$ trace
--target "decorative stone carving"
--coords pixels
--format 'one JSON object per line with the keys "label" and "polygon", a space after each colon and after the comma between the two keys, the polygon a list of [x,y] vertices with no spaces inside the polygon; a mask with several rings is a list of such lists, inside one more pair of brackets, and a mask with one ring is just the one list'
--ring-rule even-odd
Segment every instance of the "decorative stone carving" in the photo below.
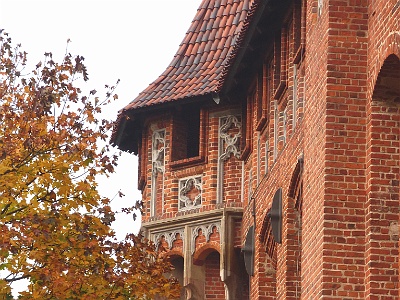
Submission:
{"label": "decorative stone carving", "polygon": [[[151,217],[155,216],[156,212],[157,189],[160,188],[156,185],[162,185],[161,188],[163,190],[164,181],[165,161],[165,148],[166,142],[165,140],[166,130],[164,129],[153,130],[152,139],[152,163],[151,194],[151,198],[150,213]],[[164,208],[164,193],[162,193],[161,197],[161,201],[162,211]]]}
{"label": "decorative stone carving", "polygon": [[323,7],[323,0],[318,0],[318,16],[321,16]]}
{"label": "decorative stone carving", "polygon": [[[221,141],[220,157],[219,157],[222,161],[226,160],[233,154],[238,159],[240,155],[240,150],[239,142],[241,135],[241,120],[240,116],[228,115],[229,116],[221,117],[220,120],[219,137]],[[236,133],[229,132],[233,129],[236,129]]]}
{"label": "decorative stone carving", "polygon": [[164,232],[155,234],[153,237],[153,242],[154,242],[156,246],[156,250],[158,250],[160,241],[163,236],[168,246],[168,249],[172,249],[174,241],[178,240],[177,239],[177,237],[178,233],[183,242],[184,240],[184,230],[182,229],[176,229],[178,230],[168,231]]}
{"label": "decorative stone carving", "polygon": [[202,194],[201,196],[202,189],[202,179],[201,175],[198,176],[194,176],[182,179],[179,180],[179,192],[178,197],[179,201],[178,206],[180,210],[185,209],[191,209],[202,205]]}
{"label": "decorative stone carving", "polygon": [[156,130],[153,132],[152,139],[152,165],[153,169],[152,170],[153,174],[160,173],[164,173],[164,169],[165,143],[165,129],[160,129],[162,130]]}
{"label": "decorative stone carving", "polygon": [[209,241],[214,227],[216,228],[216,232],[221,232],[221,222],[219,221],[215,222],[213,222],[208,224],[200,225],[192,228],[192,242],[191,247],[192,255],[195,251],[195,245],[196,239],[199,235],[199,230],[201,229],[203,234],[205,237],[207,242]]}

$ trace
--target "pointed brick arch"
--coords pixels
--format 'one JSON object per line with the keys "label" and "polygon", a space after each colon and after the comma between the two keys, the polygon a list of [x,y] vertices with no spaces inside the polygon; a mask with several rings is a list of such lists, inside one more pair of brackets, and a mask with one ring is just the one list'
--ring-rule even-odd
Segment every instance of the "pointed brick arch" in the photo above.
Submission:
{"label": "pointed brick arch", "polygon": [[260,245],[260,249],[256,250],[259,254],[259,259],[258,276],[263,279],[259,284],[259,288],[265,291],[265,295],[270,299],[275,299],[276,297],[277,279],[276,281],[277,261],[277,248],[276,243],[273,237],[271,224],[269,215],[270,208],[266,213],[264,217],[259,237]]}
{"label": "pointed brick arch", "polygon": [[372,61],[373,67],[370,73],[370,84],[373,86],[370,86],[369,93],[372,93],[368,96],[371,97],[371,94],[375,92],[376,83],[381,73],[382,68],[386,62],[388,57],[394,55],[398,58],[400,58],[400,31],[393,31],[383,40],[376,54],[376,58]]}
{"label": "pointed brick arch", "polygon": [[265,215],[261,230],[259,237],[261,244],[265,247],[265,251],[268,256],[271,260],[273,263],[275,269],[276,267],[277,258],[276,247],[276,243],[273,237],[271,224],[270,219],[268,215],[270,208]]}
{"label": "pointed brick arch", "polygon": [[303,166],[304,160],[302,155],[300,158],[299,158],[292,176],[288,191],[288,197],[291,198],[295,198],[296,194],[297,193],[300,186],[302,177],[303,170]]}
{"label": "pointed brick arch", "polygon": [[386,101],[398,103],[400,104],[400,67],[400,61],[398,56],[394,54],[390,54],[385,60],[381,68],[375,83],[372,99],[378,101]]}
{"label": "pointed brick arch", "polygon": [[287,297],[291,299],[301,299],[301,273],[302,251],[302,193],[303,160],[304,162],[302,155],[298,160],[292,176],[288,191],[287,229],[287,240],[286,251],[287,255],[286,288]]}
{"label": "pointed brick arch", "polygon": [[220,253],[220,245],[217,243],[211,241],[205,244],[198,249],[196,251],[193,256],[193,258],[194,264],[199,265],[203,265],[205,260],[209,254],[213,252],[217,252]]}

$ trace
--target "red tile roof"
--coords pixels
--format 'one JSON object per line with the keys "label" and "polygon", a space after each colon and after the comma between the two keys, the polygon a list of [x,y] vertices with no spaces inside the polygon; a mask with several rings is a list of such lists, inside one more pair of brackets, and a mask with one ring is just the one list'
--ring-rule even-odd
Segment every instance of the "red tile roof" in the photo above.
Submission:
{"label": "red tile roof", "polygon": [[246,19],[255,0],[203,0],[185,37],[172,61],[165,71],[130,103],[123,110],[129,110],[207,94],[218,91],[222,84],[236,48],[240,39],[240,33],[246,25]]}
{"label": "red tile roof", "polygon": [[258,6],[261,4],[261,0],[203,0],[188,31],[171,63],[164,72],[129,104],[122,109],[119,114],[112,132],[111,143],[118,146],[120,150],[138,152],[137,140],[140,135],[140,125],[131,119],[132,115],[144,108],[199,96],[209,95],[213,93],[220,93],[224,87],[228,86],[229,77],[234,71],[235,59],[239,59],[241,50],[246,48],[245,36]]}

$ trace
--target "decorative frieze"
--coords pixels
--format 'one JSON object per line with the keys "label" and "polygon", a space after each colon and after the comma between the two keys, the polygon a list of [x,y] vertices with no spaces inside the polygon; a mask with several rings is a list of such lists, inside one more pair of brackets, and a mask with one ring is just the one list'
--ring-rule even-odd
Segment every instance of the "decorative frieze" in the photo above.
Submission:
{"label": "decorative frieze", "polygon": [[202,205],[202,175],[197,176],[193,176],[185,178],[179,180],[178,206],[179,210],[190,209],[196,208]]}
{"label": "decorative frieze", "polygon": [[161,240],[164,236],[164,241],[167,243],[168,247],[168,249],[172,249],[173,248],[173,244],[178,238],[178,234],[183,243],[184,239],[184,229],[178,229],[176,230],[163,232],[161,233],[154,234],[153,239],[153,241],[156,247],[157,252],[158,251]]}
{"label": "decorative frieze", "polygon": [[196,246],[196,239],[199,235],[199,232],[201,228],[201,230],[206,240],[206,242],[209,242],[211,234],[213,233],[213,229],[216,228],[216,232],[221,233],[221,222],[219,221],[218,221],[206,224],[197,226],[192,228],[192,235],[191,248],[192,254],[194,254]]}

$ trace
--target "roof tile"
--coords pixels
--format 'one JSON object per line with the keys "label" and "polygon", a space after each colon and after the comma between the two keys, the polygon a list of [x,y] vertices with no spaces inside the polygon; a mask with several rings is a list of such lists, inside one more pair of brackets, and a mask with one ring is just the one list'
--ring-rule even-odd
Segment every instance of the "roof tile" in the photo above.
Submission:
{"label": "roof tile", "polygon": [[176,54],[167,69],[152,83],[144,90],[128,105],[123,110],[128,110],[183,99],[188,97],[199,96],[219,90],[231,63],[240,41],[241,30],[246,28],[246,19],[255,0],[203,0]]}

